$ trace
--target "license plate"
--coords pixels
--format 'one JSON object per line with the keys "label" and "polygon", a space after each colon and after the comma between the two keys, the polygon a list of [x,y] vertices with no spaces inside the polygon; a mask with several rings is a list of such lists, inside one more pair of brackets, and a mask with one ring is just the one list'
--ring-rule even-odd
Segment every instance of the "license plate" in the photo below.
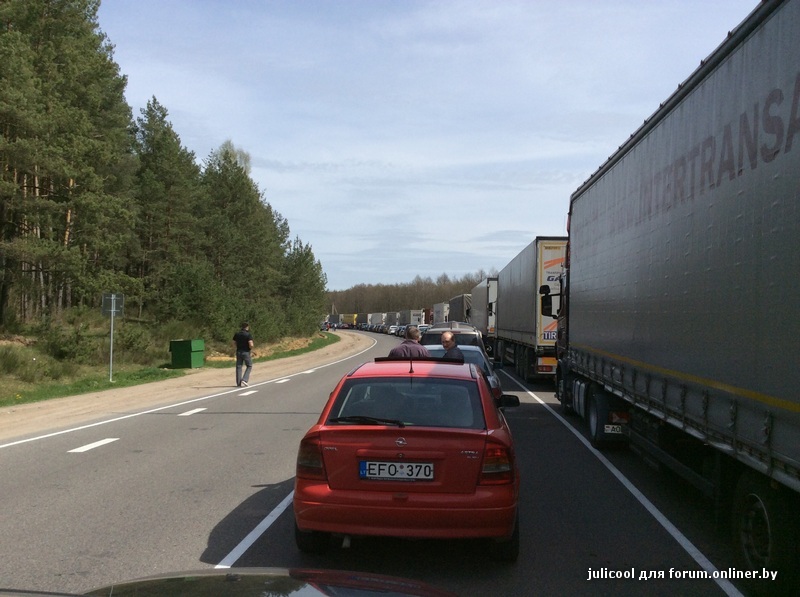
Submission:
{"label": "license plate", "polygon": [[434,463],[383,462],[379,461],[359,461],[359,475],[361,479],[374,480],[393,480],[408,481],[433,480],[434,476]]}
{"label": "license plate", "polygon": [[604,428],[604,432],[610,434],[622,434],[622,426],[620,425],[605,425]]}

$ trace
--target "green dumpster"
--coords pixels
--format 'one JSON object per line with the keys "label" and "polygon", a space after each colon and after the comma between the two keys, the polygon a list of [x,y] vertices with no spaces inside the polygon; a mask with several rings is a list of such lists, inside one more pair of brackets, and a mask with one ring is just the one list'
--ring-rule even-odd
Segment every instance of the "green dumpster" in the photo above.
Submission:
{"label": "green dumpster", "polygon": [[190,340],[174,340],[170,341],[170,351],[172,355],[172,368],[198,368],[203,366],[204,358],[204,339],[192,339]]}

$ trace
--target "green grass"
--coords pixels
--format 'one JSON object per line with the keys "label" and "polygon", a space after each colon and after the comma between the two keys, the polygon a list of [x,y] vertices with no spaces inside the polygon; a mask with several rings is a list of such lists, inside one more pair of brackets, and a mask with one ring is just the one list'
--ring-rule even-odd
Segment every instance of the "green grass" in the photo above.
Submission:
{"label": "green grass", "polygon": [[[143,367],[128,364],[113,368],[113,381],[109,381],[108,365],[94,367],[84,366],[64,366],[37,353],[39,362],[25,349],[0,349],[0,407],[37,402],[50,399],[139,385],[181,376],[186,373],[187,369],[173,369],[168,365],[161,367]],[[340,341],[339,336],[329,333],[322,333],[303,348],[279,350],[254,360],[256,362],[269,361],[311,352]],[[235,360],[222,361],[206,361],[203,368],[230,368],[235,366]]]}

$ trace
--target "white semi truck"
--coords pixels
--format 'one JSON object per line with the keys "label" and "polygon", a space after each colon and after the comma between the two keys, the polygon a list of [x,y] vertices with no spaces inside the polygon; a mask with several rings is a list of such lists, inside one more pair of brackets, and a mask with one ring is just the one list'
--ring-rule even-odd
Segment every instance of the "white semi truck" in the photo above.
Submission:
{"label": "white semi truck", "polygon": [[543,316],[539,307],[538,290],[545,283],[557,287],[563,266],[567,241],[567,237],[537,237],[499,272],[497,281],[496,326],[497,345],[495,359],[504,363],[513,365],[517,374],[524,379],[533,379],[554,376],[556,371],[555,345],[557,324],[552,318]]}

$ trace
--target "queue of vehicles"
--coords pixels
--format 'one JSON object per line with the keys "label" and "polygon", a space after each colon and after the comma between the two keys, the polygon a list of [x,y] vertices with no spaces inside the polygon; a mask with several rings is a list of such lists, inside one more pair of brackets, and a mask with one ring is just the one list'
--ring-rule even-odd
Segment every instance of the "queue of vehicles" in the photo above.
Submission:
{"label": "queue of vehicles", "polygon": [[775,570],[782,588],[800,587],[800,348],[800,241],[800,93],[800,0],[765,0],[570,198],[567,237],[538,237],[494,277],[481,281],[472,291],[470,309],[460,311],[469,325],[474,323],[494,361],[513,365],[520,378],[552,378],[564,412],[586,419],[590,441],[599,448],[622,442],[701,489],[714,503],[718,520],[730,521],[741,566],[749,570]]}

